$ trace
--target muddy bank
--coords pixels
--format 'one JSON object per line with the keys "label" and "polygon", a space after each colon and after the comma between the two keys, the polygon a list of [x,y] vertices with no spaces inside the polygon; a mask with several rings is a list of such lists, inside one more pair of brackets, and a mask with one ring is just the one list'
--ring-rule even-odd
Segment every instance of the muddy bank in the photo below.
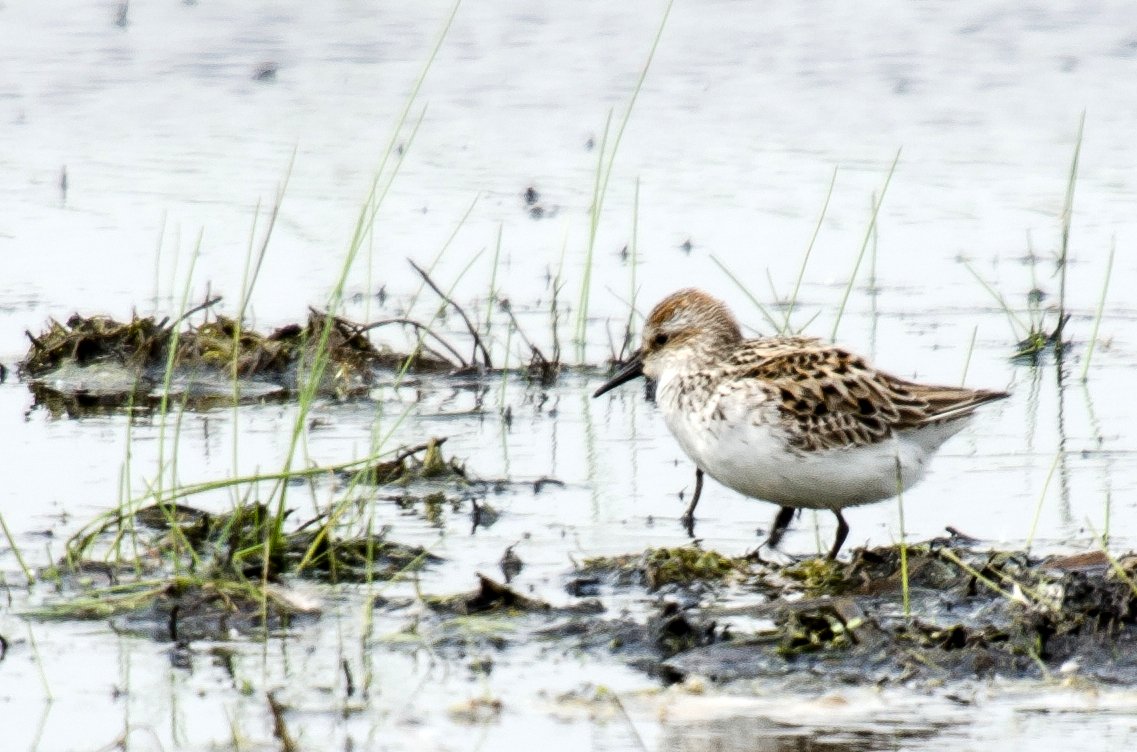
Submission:
{"label": "muddy bank", "polygon": [[[533,640],[554,652],[581,652],[618,659],[671,683],[695,678],[725,685],[756,679],[781,680],[799,690],[822,689],[838,684],[931,684],[997,676],[1019,678],[1082,677],[1110,683],[1137,683],[1137,592],[1133,579],[1137,557],[1114,559],[1099,553],[1048,559],[1032,558],[1022,552],[977,551],[942,540],[907,548],[858,549],[848,563],[811,559],[784,566],[743,558],[731,558],[697,548],[651,549],[641,554],[586,561],[565,579],[568,602],[557,607],[493,583],[488,596],[485,576],[479,590],[455,600],[480,606],[460,613],[485,615],[481,627],[451,628],[452,610],[434,608],[437,628],[430,632],[433,649],[468,651],[472,642],[496,651]],[[635,615],[607,611],[608,596],[638,593],[644,608]],[[906,613],[903,571],[906,565],[908,586]]]}
{"label": "muddy bank", "polygon": [[[974,550],[945,540],[907,548],[858,549],[847,563],[812,559],[781,565],[745,557],[727,557],[691,546],[585,561],[563,576],[564,598],[553,602],[479,572],[470,592],[375,600],[375,608],[388,624],[399,624],[388,642],[461,658],[477,651],[500,653],[522,646],[623,662],[669,683],[698,679],[726,686],[755,679],[783,681],[797,690],[822,689],[838,684],[929,684],[988,678],[1083,678],[1118,684],[1137,684],[1137,557],[1112,558],[1101,552],[1041,560],[1020,552]],[[344,537],[310,522],[296,526],[266,558],[262,547],[271,537],[264,511],[245,509],[231,515],[208,515],[188,507],[154,507],[140,510],[133,522],[157,531],[147,545],[168,548],[141,579],[131,563],[114,568],[87,557],[65,573],[72,597],[30,613],[41,618],[110,618],[117,628],[175,641],[285,627],[297,616],[314,618],[319,608],[280,581],[360,582],[398,577],[441,561],[425,549],[399,544],[381,535]],[[187,572],[159,578],[156,563],[181,546]]]}

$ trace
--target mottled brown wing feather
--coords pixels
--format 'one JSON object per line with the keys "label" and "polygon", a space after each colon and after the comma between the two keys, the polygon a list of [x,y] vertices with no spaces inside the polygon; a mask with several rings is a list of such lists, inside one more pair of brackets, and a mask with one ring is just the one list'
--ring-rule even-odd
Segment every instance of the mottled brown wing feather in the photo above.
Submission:
{"label": "mottled brown wing feather", "polygon": [[900,387],[923,400],[927,405],[927,412],[921,424],[932,424],[956,419],[971,414],[979,405],[1007,398],[1011,395],[1004,391],[945,386],[918,384],[885,374],[881,374]]}
{"label": "mottled brown wing feather", "polygon": [[808,451],[877,443],[900,431],[964,417],[980,404],[1007,396],[1001,392],[915,384],[875,369],[862,358],[839,348],[795,338],[783,340],[770,340],[766,356],[733,363],[734,377],[759,379],[774,390],[792,445]]}

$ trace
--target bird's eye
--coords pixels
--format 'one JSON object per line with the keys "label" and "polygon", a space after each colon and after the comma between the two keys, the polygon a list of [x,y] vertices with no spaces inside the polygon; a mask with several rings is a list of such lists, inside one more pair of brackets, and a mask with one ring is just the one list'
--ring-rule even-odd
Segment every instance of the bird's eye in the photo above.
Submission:
{"label": "bird's eye", "polygon": [[670,336],[664,333],[660,333],[655,336],[653,340],[655,346],[661,347],[667,344],[669,337]]}

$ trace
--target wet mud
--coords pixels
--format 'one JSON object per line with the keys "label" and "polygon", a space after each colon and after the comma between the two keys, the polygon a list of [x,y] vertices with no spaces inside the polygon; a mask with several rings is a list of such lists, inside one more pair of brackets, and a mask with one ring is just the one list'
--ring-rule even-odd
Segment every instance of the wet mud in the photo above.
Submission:
{"label": "wet mud", "polygon": [[[1112,559],[1103,553],[1042,559],[1019,552],[982,551],[939,540],[920,545],[856,550],[848,563],[809,559],[787,565],[727,557],[692,546],[584,562],[564,579],[569,601],[559,606],[536,600],[479,574],[480,588],[471,593],[427,599],[440,627],[453,615],[486,619],[461,630],[433,630],[432,649],[468,651],[472,641],[501,652],[535,640],[551,652],[585,653],[625,662],[669,683],[699,679],[724,686],[755,679],[780,680],[802,692],[844,685],[932,685],[973,679],[1078,677],[1128,685],[1137,679],[1137,592],[1133,580],[1137,558]],[[634,616],[609,610],[610,595],[639,595],[644,608]],[[902,566],[907,566],[908,606],[905,612]]]}
{"label": "wet mud", "polygon": [[[1112,557],[1103,551],[1043,559],[1023,552],[982,550],[970,539],[956,536],[913,545],[854,550],[847,562],[810,558],[775,564],[757,553],[732,558],[696,544],[583,560],[563,575],[560,603],[515,589],[508,582],[524,565],[510,547],[500,562],[506,582],[475,572],[476,588],[462,593],[419,593],[417,600],[379,598],[374,606],[435,651],[468,650],[473,642],[499,652],[535,641],[549,651],[586,653],[632,665],[669,684],[695,678],[725,685],[756,679],[781,679],[800,689],[846,684],[879,685],[955,681],[996,676],[1033,678],[1074,675],[1112,683],[1137,682],[1137,556]],[[443,561],[424,547],[404,544],[347,511],[295,521],[290,510],[252,500],[225,513],[213,513],[173,500],[102,516],[81,530],[69,543],[67,556],[41,578],[58,581],[62,597],[30,613],[41,618],[108,618],[121,628],[175,641],[283,628],[297,615],[315,619],[318,609],[291,591],[285,582],[365,583],[406,577]],[[334,472],[340,483],[379,495],[442,525],[469,501],[476,531],[481,514],[490,525],[497,514],[483,498],[493,484],[471,478],[464,465],[442,454],[443,439],[433,439],[379,462]],[[123,551],[145,552],[134,559]]]}

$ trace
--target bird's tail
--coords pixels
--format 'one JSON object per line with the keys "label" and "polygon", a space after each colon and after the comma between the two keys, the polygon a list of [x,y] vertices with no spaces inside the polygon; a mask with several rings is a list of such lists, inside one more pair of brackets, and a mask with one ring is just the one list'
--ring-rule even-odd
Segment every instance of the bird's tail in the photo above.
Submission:
{"label": "bird's tail", "polygon": [[971,415],[977,407],[987,403],[1004,399],[1010,396],[1009,392],[994,390],[970,389],[959,387],[921,386],[917,395],[928,403],[930,409],[924,421],[925,424],[935,424],[953,421]]}

